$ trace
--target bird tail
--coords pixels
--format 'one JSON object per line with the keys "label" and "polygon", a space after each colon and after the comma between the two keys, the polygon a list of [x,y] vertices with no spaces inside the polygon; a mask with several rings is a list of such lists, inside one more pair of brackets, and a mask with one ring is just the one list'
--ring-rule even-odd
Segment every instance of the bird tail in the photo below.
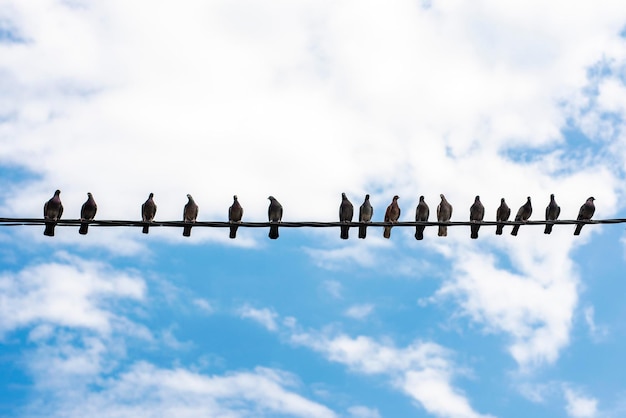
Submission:
{"label": "bird tail", "polygon": [[349,237],[349,227],[347,226],[343,226],[339,227],[341,228],[340,238],[343,239],[348,239]]}
{"label": "bird tail", "polygon": [[231,239],[235,239],[237,234],[238,226],[232,226],[230,227],[230,231],[229,238]]}
{"label": "bird tail", "polygon": [[471,225],[471,239],[477,239],[478,237],[478,232],[480,228],[480,226],[478,225]]}
{"label": "bird tail", "polygon": [[384,238],[390,239],[391,229],[393,227],[389,226],[385,226],[384,229],[383,234]]}
{"label": "bird tail", "polygon": [[49,236],[54,236],[55,234],[55,228],[56,222],[46,222],[45,225],[44,235]]}
{"label": "bird tail", "polygon": [[574,232],[574,235],[580,235],[580,233],[584,224],[577,224],[576,228]]}
{"label": "bird tail", "polygon": [[496,227],[496,235],[502,235],[503,231],[503,229],[504,225],[500,224],[499,223]]}
{"label": "bird tail", "polygon": [[142,231],[142,233],[147,234],[149,233],[149,225],[144,225]]}
{"label": "bird tail", "polygon": [[423,231],[424,233],[425,226],[416,226],[416,231],[415,236],[416,240],[423,240]]}
{"label": "bird tail", "polygon": [[279,235],[279,232],[278,225],[271,225],[270,227],[269,234],[270,235],[268,235],[270,239],[278,239]]}
{"label": "bird tail", "polygon": [[544,232],[544,234],[550,234],[552,231],[553,225],[551,224],[546,224]]}
{"label": "bird tail", "polygon": [[512,231],[511,230],[511,235],[516,236],[517,236],[517,235],[520,225],[514,225]]}
{"label": "bird tail", "polygon": [[366,231],[367,227],[363,225],[358,227],[360,228],[359,229],[358,238],[363,239],[367,238],[366,237]]}
{"label": "bird tail", "polygon": [[185,225],[183,229],[183,236],[188,237],[191,235],[191,230],[192,226],[190,225]]}
{"label": "bird tail", "polygon": [[447,236],[447,226],[441,226],[441,224],[438,228],[438,236]]}
{"label": "bird tail", "polygon": [[79,228],[79,234],[84,235],[86,235],[88,232],[88,228],[89,224],[87,223],[81,223],[80,227]]}

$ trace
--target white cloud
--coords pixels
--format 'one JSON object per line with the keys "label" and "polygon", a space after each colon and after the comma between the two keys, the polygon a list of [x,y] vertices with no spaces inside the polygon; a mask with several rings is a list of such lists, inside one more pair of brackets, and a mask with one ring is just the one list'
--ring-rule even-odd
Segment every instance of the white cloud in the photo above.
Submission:
{"label": "white cloud", "polygon": [[322,288],[331,296],[336,299],[341,299],[342,297],[342,285],[340,282],[333,280],[327,280],[322,283]]}
{"label": "white cloud", "polygon": [[350,307],[346,310],[344,314],[349,317],[354,319],[363,320],[371,314],[374,309],[374,305],[370,304],[362,304],[358,305],[354,305]]}
{"label": "white cloud", "polygon": [[200,298],[197,298],[193,300],[193,304],[199,308],[202,311],[208,314],[210,314],[214,313],[215,309],[210,302],[204,299]]}
{"label": "white cloud", "polygon": [[597,401],[596,399],[585,396],[579,392],[569,388],[564,388],[564,394],[566,402],[566,409],[568,416],[575,418],[592,418],[597,416]]}
{"label": "white cloud", "polygon": [[595,321],[595,310],[593,306],[588,306],[583,310],[586,325],[587,324],[591,338],[595,341],[600,341],[605,338],[608,334],[608,330],[606,326],[598,326]]}
{"label": "white cloud", "polygon": [[252,319],[253,321],[257,322],[263,326],[270,331],[277,331],[278,327],[276,322],[277,314],[271,310],[267,308],[259,309],[254,308],[248,305],[244,305],[237,310],[237,314],[242,318]]}
{"label": "white cloud", "polygon": [[377,409],[374,409],[363,406],[354,406],[347,409],[350,414],[350,417],[355,418],[381,418],[381,416]]}

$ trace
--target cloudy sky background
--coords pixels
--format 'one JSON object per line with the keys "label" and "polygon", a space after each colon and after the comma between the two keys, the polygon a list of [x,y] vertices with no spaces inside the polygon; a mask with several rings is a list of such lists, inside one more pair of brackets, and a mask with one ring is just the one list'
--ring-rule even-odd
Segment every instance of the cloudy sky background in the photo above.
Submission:
{"label": "cloudy sky background", "polygon": [[[419,195],[424,195],[433,215],[443,192],[454,207],[452,220],[467,220],[474,196],[479,194],[491,221],[502,196],[514,212],[531,195],[536,219],[542,219],[551,192],[562,208],[561,219],[573,219],[587,196],[596,197],[596,219],[625,217],[626,7],[622,1],[393,1],[166,1],[0,0],[0,217],[41,217],[43,203],[59,188],[67,219],[77,218],[88,191],[97,199],[99,219],[140,219],[140,206],[153,191],[160,220],[179,220],[189,192],[200,206],[199,220],[225,220],[233,194],[238,194],[247,221],[265,221],[269,194],[284,204],[284,221],[336,221],[342,191],[359,207],[366,192],[371,194],[375,221],[381,221],[394,193],[400,196],[401,220],[413,220]],[[282,229],[279,241],[268,241],[266,229],[241,228],[235,241],[224,228],[194,228],[190,239],[174,228],[152,228],[147,236],[135,228],[93,228],[83,237],[72,227],[58,227],[54,238],[42,236],[43,227],[2,227],[0,233],[0,417],[65,416],[378,417],[620,417],[626,412],[626,387],[620,367],[626,347],[624,261],[626,239],[623,225],[594,225],[573,236],[573,226],[557,226],[549,237],[537,226],[522,227],[518,236],[494,236],[494,227],[482,227],[479,240],[469,240],[469,227],[452,227],[445,239],[428,227],[423,242],[415,241],[411,228],[393,228],[391,240],[383,240],[381,228],[369,228],[367,240],[340,240],[338,229]]]}

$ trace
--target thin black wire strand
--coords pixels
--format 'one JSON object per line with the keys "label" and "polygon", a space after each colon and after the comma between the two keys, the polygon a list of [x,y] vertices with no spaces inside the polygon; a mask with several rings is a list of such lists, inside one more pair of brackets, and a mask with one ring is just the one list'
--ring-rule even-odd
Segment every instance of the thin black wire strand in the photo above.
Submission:
{"label": "thin black wire strand", "polygon": [[[83,222],[95,227],[142,227],[148,225],[152,227],[182,227],[191,225],[196,227],[222,228],[234,226],[254,228],[262,228],[278,224],[282,228],[293,228],[306,227],[317,228],[346,226],[353,227],[363,226],[374,227],[391,226],[395,227],[436,226],[446,226],[450,227],[478,225],[483,226],[492,226],[501,225],[505,226],[522,225],[544,225],[613,224],[626,223],[626,218],[617,218],[615,219],[587,220],[565,220],[547,221],[543,220],[513,221],[500,222],[496,221],[452,221],[448,222],[428,221],[416,221],[391,223],[387,222],[316,222],[312,221],[290,222],[243,222],[235,223],[227,221],[199,221],[192,223],[181,221],[156,221],[150,222],[126,220],[100,220],[82,221],[78,219],[63,219],[55,221],[57,226],[80,226]],[[0,226],[25,226],[44,225],[48,221],[42,218],[0,218]]]}

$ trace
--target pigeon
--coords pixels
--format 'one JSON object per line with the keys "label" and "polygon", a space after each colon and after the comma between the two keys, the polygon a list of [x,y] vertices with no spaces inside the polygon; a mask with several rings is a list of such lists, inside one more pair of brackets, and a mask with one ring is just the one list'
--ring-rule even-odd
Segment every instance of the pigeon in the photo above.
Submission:
{"label": "pigeon", "polygon": [[[576,220],[590,220],[594,213],[595,212],[594,197],[589,197],[586,201],[580,208],[579,213]],[[584,224],[577,224],[574,235],[579,235]]]}
{"label": "pigeon", "polygon": [[[554,194],[550,194],[550,201],[546,209],[545,215],[546,221],[552,221],[557,220],[560,213],[560,207],[555,201]],[[552,232],[553,224],[546,224],[545,227],[544,234],[549,234]]]}
{"label": "pigeon", "polygon": [[87,193],[88,197],[87,201],[82,205],[81,210],[81,222],[79,229],[79,234],[85,235],[88,233],[88,229],[89,223],[87,222],[82,222],[83,221],[89,221],[93,220],[96,214],[97,210],[97,205],[91,193]]}
{"label": "pigeon", "polygon": [[[416,211],[415,218],[416,222],[424,221],[428,221],[429,215],[429,208],[424,199],[424,196],[420,196],[418,205]],[[423,240],[423,233],[426,225],[417,225],[416,228],[415,238],[418,240]]]}
{"label": "pigeon", "polygon": [[[501,205],[498,207],[496,215],[496,222],[505,222],[509,219],[511,211],[506,203],[504,198],[501,198]],[[496,227],[496,235],[502,235],[504,225],[498,224]]]}
{"label": "pigeon", "polygon": [[[269,222],[276,223],[281,222],[283,213],[283,209],[281,204],[272,196],[269,196],[270,204],[268,210],[268,216]],[[270,239],[277,239],[279,236],[279,232],[278,225],[271,225],[270,228],[269,235],[268,235]]]}
{"label": "pigeon", "polygon": [[[527,197],[526,203],[520,207],[516,215],[515,220],[517,222],[525,222],[531,217],[532,211],[531,198]],[[517,236],[520,225],[514,225],[510,235]]]}
{"label": "pigeon", "polygon": [[[141,208],[142,210],[142,222],[153,222],[156,213],[157,207],[153,199],[154,194],[150,193],[148,199],[143,203]],[[149,225],[144,225],[142,231],[145,235],[149,233]]]}
{"label": "pigeon", "polygon": [[[397,223],[400,216],[401,211],[398,205],[397,200],[400,198],[396,194],[393,198],[392,203],[387,207],[384,219],[385,222],[392,223]],[[385,226],[384,228],[383,237],[389,239],[390,235],[392,226]]]}
{"label": "pigeon", "polygon": [[[345,193],[342,193],[342,201],[340,205],[339,212],[339,218],[340,222],[351,222],[353,218],[353,214],[354,210],[353,205],[348,199]],[[349,226],[340,226],[341,230],[340,237],[342,239],[349,239]]]}
{"label": "pigeon", "polygon": [[[238,200],[237,195],[233,195],[233,204],[229,207],[228,216],[229,222],[234,223],[240,223],[243,215],[243,209]],[[236,234],[239,226],[230,226],[230,233],[229,238],[234,239],[236,238]]]}
{"label": "pigeon", "polygon": [[[373,208],[370,203],[370,195],[366,193],[365,199],[363,203],[360,207],[359,214],[359,222],[364,222],[368,223],[371,221],[373,214]],[[362,224],[359,228],[359,233],[358,237],[361,239],[366,239],[366,230],[367,226]]]}
{"label": "pigeon", "polygon": [[63,207],[62,203],[60,199],[60,190],[56,190],[53,197],[44,204],[44,212],[45,226],[44,235],[49,236],[54,236],[54,231],[57,221],[61,218],[63,211]]}
{"label": "pigeon", "polygon": [[[481,222],[484,218],[484,214],[485,210],[483,205],[480,201],[480,197],[476,195],[474,204],[470,208],[470,222]],[[478,239],[478,232],[480,228],[479,224],[469,226],[471,229],[471,239]]]}
{"label": "pigeon", "polygon": [[[437,208],[437,218],[438,222],[448,222],[451,217],[453,209],[450,203],[448,202],[443,194],[440,194],[441,201]],[[447,236],[447,226],[440,225],[438,229],[438,236]]]}
{"label": "pigeon", "polygon": [[[198,206],[195,202],[193,198],[190,194],[187,194],[188,202],[185,204],[183,212],[183,222],[188,223],[195,223],[197,218],[198,212]],[[183,236],[188,237],[191,235],[191,231],[192,225],[185,225],[183,229]]]}

